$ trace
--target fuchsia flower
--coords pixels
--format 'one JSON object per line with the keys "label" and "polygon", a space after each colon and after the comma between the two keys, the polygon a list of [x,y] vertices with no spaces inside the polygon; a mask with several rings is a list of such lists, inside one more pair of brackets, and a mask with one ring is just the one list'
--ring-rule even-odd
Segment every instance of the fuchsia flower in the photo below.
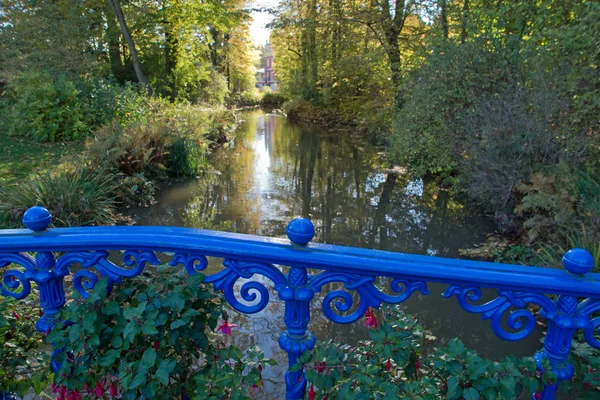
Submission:
{"label": "fuchsia flower", "polygon": [[18,321],[20,318],[19,314],[17,314],[17,313],[13,311],[13,317],[17,319]]}
{"label": "fuchsia flower", "polygon": [[312,384],[308,392],[308,400],[314,400],[315,398],[315,392],[313,387]]}
{"label": "fuchsia flower", "polygon": [[77,391],[71,391],[67,397],[67,400],[82,400],[82,395],[79,391],[75,390]]}
{"label": "fuchsia flower", "polygon": [[97,382],[96,386],[92,392],[99,398],[102,398],[104,391],[104,390],[100,382]]}
{"label": "fuchsia flower", "polygon": [[324,372],[326,368],[326,363],[322,361],[322,362],[319,363],[317,367],[317,372],[320,373]]}
{"label": "fuchsia flower", "polygon": [[223,324],[222,324],[217,328],[216,332],[222,331],[221,332],[226,336],[231,336],[231,328],[237,327],[237,325],[235,324],[230,324],[229,325],[228,320],[224,320]]}
{"label": "fuchsia flower", "polygon": [[365,323],[367,328],[370,329],[374,329],[378,328],[378,322],[374,313],[371,313],[368,309],[365,315],[366,315],[366,319]]}
{"label": "fuchsia flower", "polygon": [[388,359],[385,365],[386,370],[389,371],[390,371],[392,366],[391,363],[390,359]]}
{"label": "fuchsia flower", "polygon": [[414,366],[415,364],[415,367],[418,371],[420,368],[420,364],[419,360],[416,360]]}
{"label": "fuchsia flower", "polygon": [[158,340],[154,342],[153,347],[155,351],[158,351],[160,348],[160,343]]}
{"label": "fuchsia flower", "polygon": [[109,392],[112,397],[116,397],[117,395],[117,390],[113,383],[111,383],[109,387]]}

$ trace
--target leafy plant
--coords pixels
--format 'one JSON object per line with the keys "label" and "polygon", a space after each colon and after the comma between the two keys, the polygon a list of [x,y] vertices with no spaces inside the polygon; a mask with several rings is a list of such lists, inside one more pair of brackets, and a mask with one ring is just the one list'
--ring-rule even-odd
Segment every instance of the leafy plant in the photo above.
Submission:
{"label": "leafy plant", "polygon": [[[156,270],[128,281],[125,287],[116,287],[111,295],[107,295],[107,280],[100,280],[85,301],[78,296],[61,311],[61,320],[68,321],[55,326],[46,339],[57,347],[66,349],[55,358],[63,365],[55,377],[56,389],[76,393],[95,392],[99,398],[104,392],[127,399],[157,398],[234,399],[244,398],[249,387],[262,384],[262,366],[275,363],[256,348],[248,349],[245,354],[237,348],[225,345],[221,339],[213,333],[221,316],[227,321],[221,298],[210,291],[203,283],[204,276],[198,273],[190,277],[183,273],[173,274],[173,267],[163,266]],[[219,329],[228,334],[226,322]]]}
{"label": "leafy plant", "polygon": [[360,342],[355,346],[334,344],[330,341],[317,344],[316,349],[304,353],[298,361],[306,367],[306,377],[309,383],[308,398],[379,399],[409,398],[414,399],[480,399],[514,399],[524,391],[535,393],[543,382],[556,379],[550,371],[541,377],[537,372],[533,358],[508,357],[500,362],[489,361],[478,356],[476,352],[469,350],[457,339],[450,340],[448,347],[436,349],[432,354],[425,354],[422,349],[424,331],[416,319],[401,312],[399,308],[390,306],[384,310],[385,318],[382,323],[373,323],[373,312],[367,318],[367,325],[371,327],[370,340]]}
{"label": "leafy plant", "polygon": [[52,213],[54,226],[60,227],[71,226],[106,225],[114,224],[116,220],[114,197],[116,186],[113,176],[93,171],[85,167],[76,167],[76,169],[42,173],[33,177],[30,180],[0,189],[0,211],[6,215],[8,225],[14,227],[21,227],[21,219],[24,212],[30,207],[37,205],[45,206]]}
{"label": "leafy plant", "polygon": [[7,131],[11,135],[27,137],[37,141],[49,141],[49,142],[78,139],[90,132],[85,123],[82,105],[79,98],[79,92],[73,82],[64,74],[52,74],[47,71],[32,70],[23,72],[10,82],[8,93],[13,102],[8,112]]}
{"label": "leafy plant", "polygon": [[32,389],[39,393],[46,388],[52,376],[48,374],[48,354],[39,347],[42,343],[42,335],[36,330],[35,325],[41,311],[38,305],[39,297],[35,288],[27,299],[16,301],[12,298],[4,297],[0,298],[0,353],[0,391],[15,393],[22,397]]}

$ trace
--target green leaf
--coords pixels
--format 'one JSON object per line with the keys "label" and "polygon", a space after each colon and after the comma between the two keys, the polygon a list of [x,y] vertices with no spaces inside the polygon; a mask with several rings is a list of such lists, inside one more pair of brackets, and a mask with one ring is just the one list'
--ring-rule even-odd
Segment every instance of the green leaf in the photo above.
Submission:
{"label": "green leaf", "polygon": [[120,315],[120,308],[119,304],[115,301],[114,300],[107,303],[106,303],[102,310],[105,315]]}
{"label": "green leaf", "polygon": [[141,362],[143,367],[147,370],[151,368],[154,364],[156,360],[156,351],[151,347],[146,349],[142,356]]}
{"label": "green leaf", "polygon": [[131,382],[128,389],[134,389],[146,383],[146,370],[142,369],[139,369],[138,372]]}
{"label": "green leaf", "polygon": [[384,332],[380,330],[369,330],[369,335],[372,340],[377,343],[381,343],[385,338],[386,336],[385,332]]}
{"label": "green leaf", "polygon": [[466,400],[479,400],[479,394],[476,389],[472,388],[465,389],[463,392],[463,398]]}
{"label": "green leaf", "polygon": [[98,362],[99,365],[104,367],[108,367],[112,365],[116,360],[120,353],[118,350],[113,349],[108,351],[102,356]]}
{"label": "green leaf", "polygon": [[181,319],[177,319],[179,320],[173,321],[170,325],[170,329],[176,329],[182,326],[186,325],[186,322]]}
{"label": "green leaf", "polygon": [[158,368],[155,375],[161,384],[166,385],[169,383],[169,372],[168,372],[164,369]]}

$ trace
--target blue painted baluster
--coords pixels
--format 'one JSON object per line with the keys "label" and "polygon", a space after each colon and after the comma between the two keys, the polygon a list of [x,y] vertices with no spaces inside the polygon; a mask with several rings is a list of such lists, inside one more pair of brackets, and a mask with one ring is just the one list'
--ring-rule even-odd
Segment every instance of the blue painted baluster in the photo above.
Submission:
{"label": "blue painted baluster", "polygon": [[[36,323],[36,329],[42,333],[48,332],[55,320],[55,317],[62,308],[65,303],[65,295],[63,285],[63,280],[68,271],[57,272],[54,268],[56,264],[56,260],[52,252],[44,251],[36,253],[36,270],[27,271],[25,275],[29,279],[33,280],[37,284],[40,295],[40,304],[44,314]],[[25,213],[22,220],[23,224],[29,229],[37,233],[45,231],[51,223],[52,217],[49,211],[45,208],[39,206],[35,206],[28,209]]]}
{"label": "blue painted baluster", "polygon": [[[43,311],[43,314],[36,323],[36,329],[40,332],[45,334],[50,330],[56,319],[56,316],[60,311],[66,302],[63,284],[63,280],[68,271],[55,271],[56,259],[52,252],[45,251],[41,251],[36,254],[36,269],[26,271],[25,276],[29,279],[33,280],[38,286],[40,297],[40,305]],[[24,215],[22,222],[29,229],[37,233],[45,231],[51,223],[52,218],[50,212],[45,208],[36,206],[27,210]],[[61,366],[52,359],[51,364],[54,370],[58,370]],[[52,357],[58,352],[55,348]]]}
{"label": "blue painted baluster", "polygon": [[[548,328],[544,343],[544,350],[535,354],[535,358],[538,370],[543,371],[542,362],[547,359],[558,380],[551,385],[545,386],[541,395],[541,399],[548,400],[554,399],[560,381],[571,379],[574,373],[574,367],[568,363],[568,357],[571,349],[572,339],[577,327],[577,315],[578,298],[570,296],[560,295],[557,301],[557,312],[550,316],[542,310],[541,315],[548,319]],[[590,253],[582,249],[572,249],[566,253],[563,259],[563,265],[571,274],[583,275],[591,271],[594,266],[593,258]]]}
{"label": "blue painted baluster", "polygon": [[[281,348],[288,353],[288,367],[295,365],[301,354],[305,351],[313,348],[315,344],[315,336],[307,329],[310,321],[310,302],[315,294],[307,285],[308,277],[306,269],[301,267],[291,267],[287,279],[287,286],[279,291],[279,297],[285,301],[285,313],[284,318],[287,330],[280,335],[279,342]],[[314,236],[314,227],[308,219],[297,218],[290,222],[286,231],[289,239],[296,245],[306,245]],[[286,371],[286,398],[290,400],[303,399],[307,384],[303,369],[295,372]]]}

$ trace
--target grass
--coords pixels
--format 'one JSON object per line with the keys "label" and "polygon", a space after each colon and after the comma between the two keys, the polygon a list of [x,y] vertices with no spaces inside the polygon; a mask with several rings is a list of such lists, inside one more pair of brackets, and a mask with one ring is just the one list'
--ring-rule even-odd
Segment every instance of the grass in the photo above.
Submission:
{"label": "grass", "polygon": [[12,185],[22,181],[37,173],[47,171],[60,164],[62,160],[68,156],[79,154],[84,150],[84,142],[40,143],[26,139],[8,136],[0,133],[0,187],[4,187]]}

